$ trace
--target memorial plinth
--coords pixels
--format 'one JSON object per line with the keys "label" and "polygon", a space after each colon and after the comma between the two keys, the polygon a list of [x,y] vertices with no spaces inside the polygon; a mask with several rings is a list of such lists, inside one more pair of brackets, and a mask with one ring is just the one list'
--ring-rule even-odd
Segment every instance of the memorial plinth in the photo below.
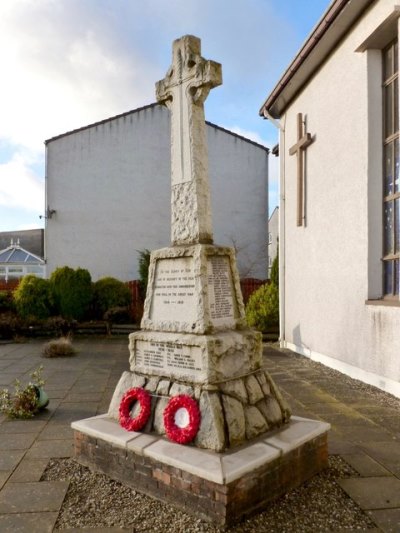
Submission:
{"label": "memorial plinth", "polygon": [[[156,84],[157,99],[171,110],[171,247],[151,252],[148,284],[141,330],[130,335],[130,368],[122,376],[116,388],[106,415],[74,423],[76,456],[79,461],[160,499],[174,503],[197,515],[222,525],[232,523],[299,484],[325,466],[327,462],[327,423],[291,418],[290,409],[273,380],[262,364],[262,334],[247,327],[234,249],[213,245],[203,103],[210,89],[222,83],[221,66],[200,56],[200,40],[192,36],[184,36],[173,43],[173,63],[165,78]],[[146,416],[137,433],[119,426],[127,417],[130,430],[132,420],[142,422],[143,412]],[[190,440],[179,440],[188,429]],[[169,431],[172,417],[174,432]]]}

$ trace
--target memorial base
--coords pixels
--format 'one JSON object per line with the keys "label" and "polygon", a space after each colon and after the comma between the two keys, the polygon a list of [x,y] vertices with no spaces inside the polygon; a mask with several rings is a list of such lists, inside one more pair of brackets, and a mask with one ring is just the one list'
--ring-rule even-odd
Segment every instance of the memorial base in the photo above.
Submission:
{"label": "memorial base", "polygon": [[299,485],[328,465],[327,434],[330,427],[327,423],[293,416],[285,427],[268,433],[253,441],[224,453],[219,453],[173,443],[160,436],[126,431],[106,414],[72,423],[72,427],[75,431],[75,459],[95,471],[101,472],[137,490],[166,503],[171,504],[195,516],[220,526],[229,526],[262,509],[270,502]]}

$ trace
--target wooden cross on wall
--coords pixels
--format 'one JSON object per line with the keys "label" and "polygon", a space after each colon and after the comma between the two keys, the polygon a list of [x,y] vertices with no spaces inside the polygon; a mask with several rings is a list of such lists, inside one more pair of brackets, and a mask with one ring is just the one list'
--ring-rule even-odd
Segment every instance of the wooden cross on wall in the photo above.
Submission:
{"label": "wooden cross on wall", "polygon": [[302,226],[304,215],[303,211],[304,199],[304,151],[313,141],[310,133],[303,132],[303,120],[302,113],[297,113],[297,142],[289,150],[289,155],[297,154],[297,226]]}

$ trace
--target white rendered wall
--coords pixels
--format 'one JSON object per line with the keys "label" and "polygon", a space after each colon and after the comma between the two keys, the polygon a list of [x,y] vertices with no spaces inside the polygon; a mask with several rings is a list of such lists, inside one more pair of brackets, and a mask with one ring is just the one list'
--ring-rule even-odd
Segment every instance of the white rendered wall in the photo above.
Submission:
{"label": "white rendered wall", "polygon": [[[285,125],[285,261],[284,344],[308,355],[319,354],[319,360],[332,361],[332,365],[342,369],[351,368],[360,369],[359,379],[365,379],[366,373],[371,373],[376,377],[368,382],[400,395],[400,308],[366,304],[366,299],[381,297],[382,173],[382,126],[380,52],[374,50],[356,54],[356,49],[393,10],[393,2],[382,0],[373,6],[352,32],[337,48],[289,108],[282,120]],[[307,130],[316,139],[306,150],[306,192],[305,227],[296,227],[296,157],[288,154],[289,149],[296,141],[296,116],[300,111],[306,119]]]}
{"label": "white rendered wall", "polygon": [[[48,276],[58,266],[82,267],[89,270],[94,280],[109,275],[124,280],[137,279],[138,250],[159,248],[170,245],[170,139],[169,112],[163,107],[155,105],[52,140],[47,145],[47,204],[57,212],[47,223],[45,235]],[[250,263],[255,277],[266,278],[267,186],[268,158],[265,150],[226,132],[208,125],[209,160],[215,244],[235,245],[239,248],[239,265],[245,274]]]}

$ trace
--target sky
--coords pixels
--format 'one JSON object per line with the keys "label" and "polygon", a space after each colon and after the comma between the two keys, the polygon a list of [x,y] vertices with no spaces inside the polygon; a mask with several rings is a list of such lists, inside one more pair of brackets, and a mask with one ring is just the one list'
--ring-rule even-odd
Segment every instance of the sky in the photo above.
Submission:
{"label": "sky", "polygon": [[[2,73],[0,87],[0,232],[44,227],[44,220],[39,218],[45,211],[45,140],[62,133],[155,102],[154,82],[164,77],[171,62],[171,42],[187,33],[201,37],[203,57],[222,63],[223,85],[212,90],[205,104],[205,119],[272,148],[279,141],[276,128],[258,115],[259,108],[328,6],[328,0],[23,0],[0,0],[0,67]],[[269,208],[271,213],[278,201],[278,159],[270,155]]]}

